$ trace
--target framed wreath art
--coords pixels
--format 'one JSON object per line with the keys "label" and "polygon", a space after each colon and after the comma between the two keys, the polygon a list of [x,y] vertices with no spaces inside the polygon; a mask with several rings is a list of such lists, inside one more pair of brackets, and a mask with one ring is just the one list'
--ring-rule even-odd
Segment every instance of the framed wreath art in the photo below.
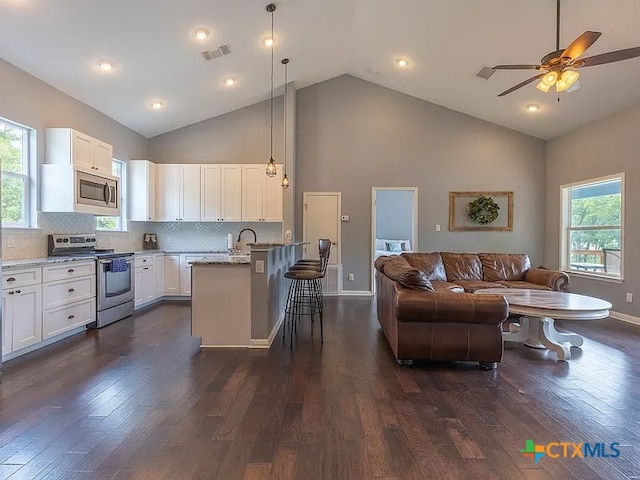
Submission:
{"label": "framed wreath art", "polygon": [[500,192],[450,192],[450,204],[449,231],[513,231],[513,192]]}

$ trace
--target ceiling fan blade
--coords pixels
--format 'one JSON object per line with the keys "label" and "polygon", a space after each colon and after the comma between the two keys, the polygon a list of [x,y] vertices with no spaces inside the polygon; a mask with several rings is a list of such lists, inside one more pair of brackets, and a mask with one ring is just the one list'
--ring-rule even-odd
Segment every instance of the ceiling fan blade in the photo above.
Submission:
{"label": "ceiling fan blade", "polygon": [[581,67],[586,67],[610,63],[616,62],[633,58],[640,56],[640,47],[629,48],[605,53],[593,56],[578,60],[570,66],[578,68]]}
{"label": "ceiling fan blade", "polygon": [[601,32],[586,31],[581,35],[570,45],[565,49],[560,58],[567,58],[574,60],[581,56],[585,51],[595,43],[602,34]]}
{"label": "ceiling fan blade", "polygon": [[545,74],[543,73],[530,78],[511,88],[499,94],[498,97],[501,97],[513,92],[543,77]]}
{"label": "ceiling fan blade", "polygon": [[494,70],[519,70],[532,69],[539,70],[541,67],[541,65],[497,65],[491,68]]}

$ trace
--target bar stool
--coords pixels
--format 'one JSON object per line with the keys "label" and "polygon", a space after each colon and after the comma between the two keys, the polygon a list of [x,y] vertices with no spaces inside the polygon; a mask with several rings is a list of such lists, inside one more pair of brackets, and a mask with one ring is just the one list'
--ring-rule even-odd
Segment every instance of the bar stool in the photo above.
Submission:
{"label": "bar stool", "polygon": [[322,281],[325,275],[330,253],[331,242],[323,238],[319,243],[320,259],[307,262],[299,261],[287,271],[284,276],[291,280],[285,311],[285,320],[283,330],[283,341],[285,340],[287,324],[289,324],[290,333],[291,349],[293,348],[293,334],[297,329],[297,324],[300,317],[304,315],[309,315],[311,320],[311,333],[313,337],[314,316],[318,315],[320,319],[321,337],[321,345],[323,341],[323,304]]}

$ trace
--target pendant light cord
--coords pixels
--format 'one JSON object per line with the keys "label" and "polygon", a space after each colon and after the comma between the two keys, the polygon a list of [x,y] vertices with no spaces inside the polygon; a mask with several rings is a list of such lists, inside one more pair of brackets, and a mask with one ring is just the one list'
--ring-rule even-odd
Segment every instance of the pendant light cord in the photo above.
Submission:
{"label": "pendant light cord", "polygon": [[556,19],[557,20],[556,25],[556,50],[557,52],[560,48],[560,0],[557,0]]}
{"label": "pendant light cord", "polygon": [[288,60],[285,64],[285,75],[284,98],[284,174],[286,177],[287,161],[287,102],[288,80]]}
{"label": "pendant light cord", "polygon": [[271,15],[271,37],[272,41],[271,50],[271,89],[270,112],[271,117],[270,148],[270,157],[273,161],[273,112],[274,108],[273,106],[274,98],[273,100],[274,92],[274,47],[275,43],[274,34],[274,13],[272,10]]}

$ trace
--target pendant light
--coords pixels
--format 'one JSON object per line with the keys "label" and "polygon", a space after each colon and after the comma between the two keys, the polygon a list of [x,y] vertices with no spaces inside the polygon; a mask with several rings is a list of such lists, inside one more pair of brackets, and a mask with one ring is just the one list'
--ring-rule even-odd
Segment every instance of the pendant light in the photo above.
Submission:
{"label": "pendant light", "polygon": [[283,189],[286,189],[291,185],[287,176],[287,125],[287,101],[288,79],[288,67],[289,59],[285,57],[281,62],[285,68],[284,107],[284,174],[282,180],[281,185]]}
{"label": "pendant light", "polygon": [[[267,165],[266,170],[267,176],[272,177],[276,176],[277,170],[273,157],[273,127],[274,81],[274,41],[271,45],[271,82],[270,105],[270,159]],[[267,5],[266,9],[271,15],[271,39],[274,40],[274,13],[276,9],[276,5],[272,3]]]}

